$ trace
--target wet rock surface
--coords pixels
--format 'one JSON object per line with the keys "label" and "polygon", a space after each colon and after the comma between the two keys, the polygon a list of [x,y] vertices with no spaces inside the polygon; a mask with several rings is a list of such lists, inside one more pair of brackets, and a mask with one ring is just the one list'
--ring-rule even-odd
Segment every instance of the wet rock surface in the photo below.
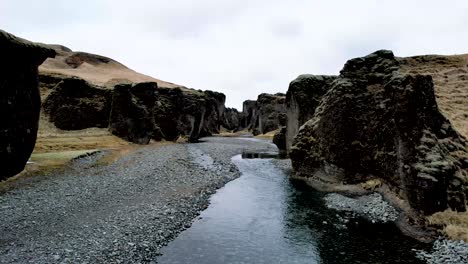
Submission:
{"label": "wet rock surface", "polygon": [[287,128],[288,127],[284,126],[274,135],[273,139],[273,143],[278,147],[279,151],[286,155],[287,151],[287,132]]}
{"label": "wet rock surface", "polygon": [[97,165],[97,161],[106,154],[102,152],[76,160],[62,171],[54,171],[38,177],[24,179],[23,187],[0,194],[0,263],[64,263],[147,263],[155,260],[159,254],[159,249],[183,230],[189,227],[192,221],[208,204],[208,198],[218,188],[239,176],[238,170],[231,161],[231,157],[245,150],[254,151],[270,151],[275,148],[271,144],[241,139],[209,138],[202,143],[194,144],[175,144],[157,147],[150,145],[126,156],[109,165]]}
{"label": "wet rock surface", "polygon": [[41,102],[38,84],[38,67],[46,58],[55,56],[55,52],[51,49],[41,45],[17,37],[4,31],[0,30],[0,52],[2,59],[0,73],[1,92],[0,99],[0,113],[2,113],[0,125],[0,180],[10,177],[22,171],[34,147],[36,141]]}
{"label": "wet rock surface", "polygon": [[449,122],[438,110],[431,77],[423,75],[407,75],[399,72],[399,63],[390,51],[381,50],[362,58],[352,59],[346,63],[338,78],[333,83],[315,111],[313,118],[301,127],[292,147],[290,155],[296,174],[300,177],[319,177],[331,182],[357,183],[367,180],[371,174],[383,179],[392,187],[395,193],[400,194],[407,200],[412,208],[425,214],[443,210],[448,207],[460,211],[466,210],[466,192],[468,185],[466,142],[452,127]]}

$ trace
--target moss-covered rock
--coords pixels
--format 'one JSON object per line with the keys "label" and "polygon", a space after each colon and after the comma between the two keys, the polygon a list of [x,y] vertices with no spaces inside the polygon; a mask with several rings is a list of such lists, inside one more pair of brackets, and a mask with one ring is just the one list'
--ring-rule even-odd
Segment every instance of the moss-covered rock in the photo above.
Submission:
{"label": "moss-covered rock", "polygon": [[280,93],[274,94],[261,93],[258,97],[256,101],[248,100],[243,102],[243,119],[241,123],[242,128],[246,128],[255,135],[267,133],[278,129],[285,124],[286,120],[285,107],[284,103],[285,101],[285,94]]}
{"label": "moss-covered rock", "polygon": [[0,130],[0,167],[2,168],[0,174],[0,181],[16,174],[22,171],[32,152],[36,142],[40,110],[41,102],[38,86],[38,67],[46,58],[55,56],[55,51],[45,46],[22,39],[15,36],[4,31],[0,30],[0,52],[2,60],[0,74],[0,111],[1,115]]}
{"label": "moss-covered rock", "polygon": [[[82,79],[75,77],[64,77],[51,89],[53,89],[46,98],[43,104],[44,113],[48,116],[50,122],[54,124],[57,128],[65,130],[79,130],[93,127],[108,128],[111,107],[112,95],[112,91],[91,84]],[[56,77],[47,78],[48,84],[52,84],[60,79]]]}
{"label": "moss-covered rock", "polygon": [[154,114],[153,110],[156,102],[156,95],[157,83],[153,82],[147,82],[149,83],[129,84],[124,84],[118,85],[113,89],[112,108],[109,121],[109,128],[110,132],[128,141],[139,144],[148,144],[152,137],[160,138],[160,133],[155,125],[154,118]]}
{"label": "moss-covered rock", "polygon": [[427,214],[450,208],[461,211],[466,210],[467,168],[465,160],[467,148],[466,140],[453,129],[450,123],[438,110],[431,77],[422,75],[406,75],[399,72],[399,63],[394,57],[392,51],[378,51],[365,57],[349,60],[338,77],[331,85],[328,92],[324,95],[312,118],[301,127],[294,141],[290,154],[296,175],[306,177],[324,176],[335,182],[353,183],[365,181],[372,176],[381,178],[392,187],[395,192],[405,198],[413,208]]}
{"label": "moss-covered rock", "polygon": [[187,136],[190,142],[196,142],[201,137],[219,133],[223,115],[225,98],[224,94],[210,91],[205,91],[177,88],[160,88],[157,92],[157,99],[154,111],[156,125],[160,127],[165,139],[170,140],[175,140],[182,135]]}
{"label": "moss-covered rock", "polygon": [[331,83],[338,77],[334,76],[318,75],[305,74],[299,76],[290,83],[285,100],[287,125],[286,123],[285,141],[284,145],[287,151],[291,148],[294,138],[297,134],[301,126],[310,119],[311,119],[314,114],[316,109],[325,93],[330,89]]}
{"label": "moss-covered rock", "polygon": [[287,153],[286,148],[286,130],[287,130],[286,126],[284,126],[274,135],[273,139],[273,143],[278,147],[279,151],[281,154],[285,154]]}
{"label": "moss-covered rock", "polygon": [[237,109],[233,108],[225,108],[224,111],[222,119],[222,126],[228,130],[234,132],[238,131],[241,127],[241,122],[242,116],[241,118],[241,113],[239,113]]}

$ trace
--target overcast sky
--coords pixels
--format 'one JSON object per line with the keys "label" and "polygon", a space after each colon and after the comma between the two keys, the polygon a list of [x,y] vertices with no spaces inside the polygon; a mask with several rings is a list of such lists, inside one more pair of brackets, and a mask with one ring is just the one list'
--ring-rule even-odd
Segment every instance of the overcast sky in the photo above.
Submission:
{"label": "overcast sky", "polygon": [[84,51],[111,57],[139,72],[197,89],[221,91],[227,95],[227,106],[240,108],[245,99],[255,99],[259,93],[286,92],[289,82],[301,73],[324,74],[337,74],[347,59],[365,55],[379,49],[392,49],[397,56],[428,54],[453,54],[468,53],[468,0],[460,0],[280,0],[83,0],[77,1],[55,0],[0,0],[0,28],[24,38],[38,42],[62,44],[76,51]]}

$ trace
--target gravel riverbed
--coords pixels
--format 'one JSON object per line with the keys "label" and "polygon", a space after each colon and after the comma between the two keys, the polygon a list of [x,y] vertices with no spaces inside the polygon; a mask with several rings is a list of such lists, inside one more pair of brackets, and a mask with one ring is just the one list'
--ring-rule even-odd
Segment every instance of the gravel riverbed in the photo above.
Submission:
{"label": "gravel riverbed", "polygon": [[97,165],[97,161],[107,153],[102,152],[75,160],[63,170],[54,171],[25,181],[21,186],[0,195],[0,263],[155,263],[161,247],[165,245],[184,229],[188,228],[199,212],[208,206],[210,195],[226,183],[238,177],[240,173],[231,161],[231,157],[244,151],[255,152],[272,151],[277,148],[263,140],[248,140],[236,138],[206,138],[204,142],[195,144],[175,144],[163,146],[149,146],[127,155],[109,165]]}
{"label": "gravel riverbed", "polygon": [[383,198],[379,193],[373,193],[369,195],[366,195],[355,198],[347,197],[343,195],[335,193],[325,195],[325,201],[328,208],[330,208],[341,211],[347,211],[352,212],[367,218],[368,219],[373,222],[383,222],[383,223],[397,220],[399,214],[397,210],[387,202]]}
{"label": "gravel riverbed", "polygon": [[468,242],[441,239],[434,242],[433,248],[431,252],[421,251],[416,251],[417,257],[422,260],[429,264],[440,264],[444,263],[449,264],[464,264],[468,263]]}

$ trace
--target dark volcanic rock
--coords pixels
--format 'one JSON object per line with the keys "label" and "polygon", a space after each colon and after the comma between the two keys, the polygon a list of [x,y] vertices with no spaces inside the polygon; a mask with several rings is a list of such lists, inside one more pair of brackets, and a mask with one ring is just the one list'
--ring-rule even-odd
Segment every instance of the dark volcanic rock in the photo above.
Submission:
{"label": "dark volcanic rock", "polygon": [[225,102],[226,98],[224,94],[217,92],[207,90],[203,92],[205,95],[205,113],[203,122],[201,125],[201,129],[199,137],[203,137],[210,136],[214,134],[219,134],[225,107]]}
{"label": "dark volcanic rock", "polygon": [[278,148],[281,154],[285,154],[287,153],[286,148],[286,134],[287,128],[288,127],[284,126],[274,135],[273,140],[273,142]]}
{"label": "dark volcanic rock", "polygon": [[255,122],[257,118],[258,114],[256,101],[254,100],[247,100],[243,102],[243,112],[242,110],[243,115],[241,117],[241,127],[250,130],[255,126]]}
{"label": "dark volcanic rock", "polygon": [[399,64],[391,51],[379,51],[365,57],[350,60],[345,65],[340,75],[323,98],[314,115],[300,130],[291,149],[290,155],[296,175],[300,177],[318,177],[334,182],[357,183],[372,177],[379,177],[391,186],[396,193],[407,199],[412,208],[427,214],[443,210],[448,207],[460,211],[466,210],[466,198],[468,186],[467,142],[452,127],[450,123],[438,110],[431,77],[420,75],[406,75],[399,72]]}
{"label": "dark volcanic rock", "polygon": [[179,120],[180,106],[182,103],[183,93],[180,88],[169,89],[171,88],[159,88],[157,91],[157,98],[155,103],[154,112],[154,116],[155,122],[160,128],[164,138],[171,141],[176,140],[181,134],[179,126]]}
{"label": "dark volcanic rock", "polygon": [[196,142],[201,137],[211,135],[215,133],[219,133],[223,115],[225,98],[224,94],[210,91],[205,91],[176,88],[160,88],[157,92],[157,101],[154,110],[155,122],[161,129],[163,136],[166,140],[175,140],[182,135],[188,137],[189,142]]}
{"label": "dark volcanic rock", "polygon": [[224,111],[222,121],[222,126],[228,130],[235,132],[238,131],[241,125],[241,117],[239,112],[234,108],[225,108]]}
{"label": "dark volcanic rock", "polygon": [[[65,130],[77,130],[94,127],[106,128],[108,125],[111,106],[111,91],[107,89],[102,89],[76,77],[63,78],[54,89],[47,97],[44,102],[43,107],[45,114],[49,117],[49,121],[53,123],[56,127]],[[52,84],[61,77],[51,76],[47,77],[43,76],[43,82]]]}
{"label": "dark volcanic rock", "polygon": [[261,93],[258,97],[257,101],[248,100],[243,102],[243,116],[241,122],[241,127],[246,128],[255,135],[267,133],[278,129],[286,123],[285,104],[284,106],[285,99],[285,95],[280,93],[274,94]]}
{"label": "dark volcanic rock", "polygon": [[114,134],[128,141],[139,144],[148,144],[152,137],[158,139],[162,138],[156,125],[155,127],[154,110],[156,99],[157,82],[149,82],[148,83],[128,84],[123,84],[115,86],[112,99],[112,107],[109,124],[109,130]]}
{"label": "dark volcanic rock", "polygon": [[285,125],[286,118],[284,101],[285,103],[285,95],[280,93],[274,94],[264,94],[259,94],[257,101],[258,114],[257,119],[255,122],[255,127],[254,132],[259,132],[257,133],[263,134],[279,129],[281,125]]}
{"label": "dark volcanic rock", "polygon": [[0,122],[0,165],[1,169],[0,180],[10,177],[22,171],[34,148],[37,136],[38,125],[41,101],[38,86],[38,67],[46,58],[55,56],[55,51],[44,46],[30,42],[0,30],[0,51],[2,58],[2,65],[0,71],[1,94],[0,99],[0,113],[2,113],[2,122]]}
{"label": "dark volcanic rock", "polygon": [[325,93],[329,90],[331,84],[336,78],[336,76],[315,75],[305,74],[298,77],[290,83],[285,102],[286,108],[286,117],[287,121],[285,134],[284,138],[286,142],[283,145],[288,152],[292,145],[294,137],[296,136],[301,126],[310,119],[311,119],[314,114],[316,109]]}

